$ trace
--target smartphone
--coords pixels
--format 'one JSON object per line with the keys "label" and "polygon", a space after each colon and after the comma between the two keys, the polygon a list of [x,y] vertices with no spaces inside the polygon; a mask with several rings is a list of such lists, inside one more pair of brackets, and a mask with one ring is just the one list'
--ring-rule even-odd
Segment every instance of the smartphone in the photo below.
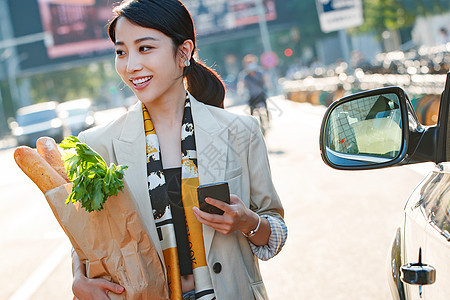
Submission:
{"label": "smartphone", "polygon": [[200,211],[201,210],[209,213],[223,215],[224,211],[210,204],[206,203],[205,198],[208,197],[216,199],[224,202],[230,205],[230,196],[228,184],[227,182],[220,182],[216,183],[208,184],[198,186],[197,191]]}

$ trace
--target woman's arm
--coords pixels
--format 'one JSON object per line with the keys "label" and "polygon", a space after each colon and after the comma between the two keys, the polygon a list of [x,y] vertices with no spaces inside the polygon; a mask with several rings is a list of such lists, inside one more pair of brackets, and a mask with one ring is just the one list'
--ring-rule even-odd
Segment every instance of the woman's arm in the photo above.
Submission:
{"label": "woman's arm", "polygon": [[72,250],[72,270],[74,279],[72,287],[73,294],[80,300],[106,300],[110,299],[108,296],[108,292],[112,292],[117,294],[121,294],[124,290],[122,286],[108,281],[104,279],[91,279],[86,277],[86,269],[85,265],[81,261],[76,252]]}
{"label": "woman's arm", "polygon": [[[240,199],[235,195],[230,195],[230,205],[218,200],[210,198],[206,198],[206,202],[225,211],[224,215],[216,215],[207,213],[202,211],[196,207],[193,208],[197,219],[202,223],[215,229],[215,230],[224,234],[228,234],[237,230],[242,232],[247,236],[251,248],[256,257],[262,260],[267,260],[273,257],[279,253],[286,242],[287,236],[287,228],[283,220],[277,217],[265,214],[259,215],[246,207]],[[251,231],[255,231],[253,235]]]}

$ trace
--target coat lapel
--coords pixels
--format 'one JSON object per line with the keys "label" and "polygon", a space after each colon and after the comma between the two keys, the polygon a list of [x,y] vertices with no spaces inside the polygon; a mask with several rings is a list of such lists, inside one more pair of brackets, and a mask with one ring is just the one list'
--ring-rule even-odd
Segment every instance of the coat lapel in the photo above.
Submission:
{"label": "coat lapel", "polygon": [[[158,235],[153,217],[152,209],[149,195],[147,179],[146,160],[146,152],[145,137],[141,103],[139,102],[129,113],[126,119],[121,133],[119,138],[113,140],[113,146],[117,161],[120,165],[126,165],[129,167],[124,171],[127,173],[126,182],[132,192],[142,219],[147,228],[151,239],[160,257],[163,262],[163,257]],[[141,127],[143,130],[136,130]]]}
{"label": "coat lapel", "polygon": [[[219,123],[217,119],[212,114],[206,105],[197,101],[196,99],[190,96],[192,108],[192,113],[194,122],[194,126],[199,176],[199,183],[202,184],[224,181],[225,177],[225,172],[227,160],[228,142],[228,128]],[[203,225],[203,232],[206,256],[208,256],[215,230],[208,226]]]}

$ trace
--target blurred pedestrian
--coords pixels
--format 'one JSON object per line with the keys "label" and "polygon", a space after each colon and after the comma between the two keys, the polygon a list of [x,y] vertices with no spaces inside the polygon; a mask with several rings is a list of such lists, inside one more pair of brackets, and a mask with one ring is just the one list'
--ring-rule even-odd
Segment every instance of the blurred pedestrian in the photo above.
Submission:
{"label": "blurred pedestrian", "polygon": [[269,118],[269,114],[267,109],[267,105],[266,98],[267,96],[265,79],[263,73],[259,70],[259,66],[254,62],[249,62],[245,67],[246,74],[244,77],[244,85],[248,93],[248,104],[250,107],[250,112],[252,116],[255,108],[259,106],[263,106],[266,110],[267,118]]}
{"label": "blurred pedestrian", "polygon": [[[257,258],[265,260],[272,258],[280,251],[286,241],[287,231],[283,218],[284,211],[271,179],[267,150],[256,120],[248,116],[233,114],[223,109],[225,90],[222,82],[215,72],[196,59],[196,37],[191,15],[179,0],[127,0],[114,9],[115,15],[109,26],[109,36],[115,46],[117,72],[138,98],[138,103],[125,114],[106,126],[80,133],[79,139],[92,147],[109,163],[128,162],[124,178],[138,206],[147,208],[140,211],[164,268],[171,299],[268,299],[259,269]],[[123,293],[123,287],[103,279],[86,278],[86,265],[74,252],[73,257],[73,292],[78,299],[109,299],[108,293]],[[196,189],[198,185],[218,182],[227,181],[230,189],[230,205],[208,197],[206,202],[224,211],[223,215],[210,214],[199,209]]]}
{"label": "blurred pedestrian", "polygon": [[445,27],[441,27],[439,31],[438,42],[439,45],[444,44],[446,44],[450,42],[450,35]]}

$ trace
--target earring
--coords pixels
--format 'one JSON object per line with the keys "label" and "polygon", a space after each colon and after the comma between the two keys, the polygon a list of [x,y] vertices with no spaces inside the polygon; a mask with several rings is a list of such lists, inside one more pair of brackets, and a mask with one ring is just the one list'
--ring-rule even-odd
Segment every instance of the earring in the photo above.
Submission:
{"label": "earring", "polygon": [[184,63],[185,67],[189,67],[190,65],[190,61],[186,59]]}

